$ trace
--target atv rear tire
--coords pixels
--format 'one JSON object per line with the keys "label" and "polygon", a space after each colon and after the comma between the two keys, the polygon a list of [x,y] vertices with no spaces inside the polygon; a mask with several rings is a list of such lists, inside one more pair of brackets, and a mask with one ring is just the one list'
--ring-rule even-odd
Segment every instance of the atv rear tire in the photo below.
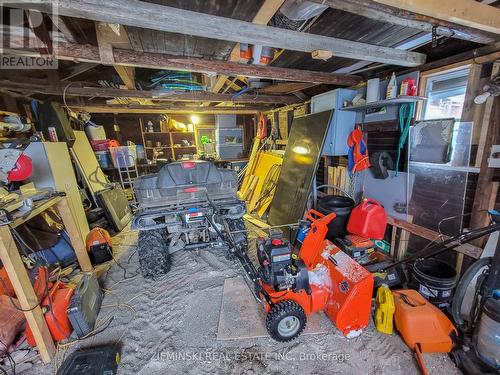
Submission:
{"label": "atv rear tire", "polygon": [[167,234],[165,230],[148,230],[144,231],[140,231],[138,239],[138,254],[140,266],[140,270],[143,277],[147,279],[155,279],[165,274],[170,270],[171,262],[171,257],[169,251],[169,242],[167,238]]}
{"label": "atv rear tire", "polygon": [[285,300],[273,306],[266,317],[266,327],[270,336],[277,341],[282,342],[287,342],[292,340],[299,336],[305,328],[307,319],[304,311],[298,303],[289,300]]}

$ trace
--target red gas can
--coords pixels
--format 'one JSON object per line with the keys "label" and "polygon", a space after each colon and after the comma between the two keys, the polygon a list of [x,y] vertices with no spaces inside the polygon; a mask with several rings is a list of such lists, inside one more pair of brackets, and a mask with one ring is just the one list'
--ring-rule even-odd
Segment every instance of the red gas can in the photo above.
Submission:
{"label": "red gas can", "polygon": [[349,233],[372,239],[383,239],[385,233],[387,222],[387,216],[384,207],[378,202],[370,198],[366,198],[357,206],[352,210],[347,227]]}

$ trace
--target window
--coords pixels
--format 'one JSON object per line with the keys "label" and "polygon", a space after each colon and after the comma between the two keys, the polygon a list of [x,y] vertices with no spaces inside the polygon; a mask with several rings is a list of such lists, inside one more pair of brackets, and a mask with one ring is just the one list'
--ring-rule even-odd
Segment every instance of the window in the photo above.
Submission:
{"label": "window", "polygon": [[425,95],[427,98],[422,115],[424,120],[430,119],[447,118],[454,118],[460,120],[464,103],[469,71],[469,68],[459,70],[450,72],[445,72],[441,74],[427,78]]}

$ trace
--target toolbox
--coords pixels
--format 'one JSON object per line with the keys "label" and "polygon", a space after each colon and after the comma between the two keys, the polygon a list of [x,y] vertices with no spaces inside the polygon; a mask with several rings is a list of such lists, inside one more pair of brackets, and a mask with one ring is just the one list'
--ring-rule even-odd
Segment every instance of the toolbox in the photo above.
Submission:
{"label": "toolbox", "polygon": [[94,328],[97,317],[102,303],[103,295],[96,276],[93,274],[85,274],[80,281],[76,288],[67,311],[69,319],[77,336],[80,338],[89,334]]}
{"label": "toolbox", "polygon": [[101,346],[83,349],[71,353],[58,370],[56,375],[79,375],[83,374],[88,375],[115,375],[117,372],[118,366],[120,362],[120,348],[116,345],[109,344]]}

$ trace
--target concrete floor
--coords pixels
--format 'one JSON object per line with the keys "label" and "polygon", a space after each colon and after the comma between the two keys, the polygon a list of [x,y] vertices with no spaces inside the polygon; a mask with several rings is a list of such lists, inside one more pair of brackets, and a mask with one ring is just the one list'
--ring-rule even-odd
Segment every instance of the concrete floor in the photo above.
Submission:
{"label": "concrete floor", "polygon": [[[327,319],[322,328],[326,333],[303,335],[290,343],[278,343],[267,337],[217,340],[217,333],[225,279],[239,276],[238,265],[216,251],[192,252],[179,252],[174,254],[172,268],[167,276],[158,281],[147,281],[137,274],[138,263],[136,249],[137,233],[124,231],[115,240],[115,249],[119,254],[119,263],[128,270],[125,280],[123,270],[114,265],[107,274],[104,283],[106,294],[97,327],[107,327],[104,331],[92,337],[61,349],[53,365],[44,366],[39,362],[25,364],[25,370],[18,366],[18,374],[53,374],[56,367],[66,355],[77,348],[84,348],[103,343],[117,342],[122,345],[122,359],[118,374],[150,375],[177,374],[287,374],[291,373],[310,374],[388,374],[415,375],[420,373],[412,353],[396,333],[391,336],[378,333],[371,324],[360,337],[349,340],[343,337]],[[461,374],[445,354],[425,355],[430,374]]]}

